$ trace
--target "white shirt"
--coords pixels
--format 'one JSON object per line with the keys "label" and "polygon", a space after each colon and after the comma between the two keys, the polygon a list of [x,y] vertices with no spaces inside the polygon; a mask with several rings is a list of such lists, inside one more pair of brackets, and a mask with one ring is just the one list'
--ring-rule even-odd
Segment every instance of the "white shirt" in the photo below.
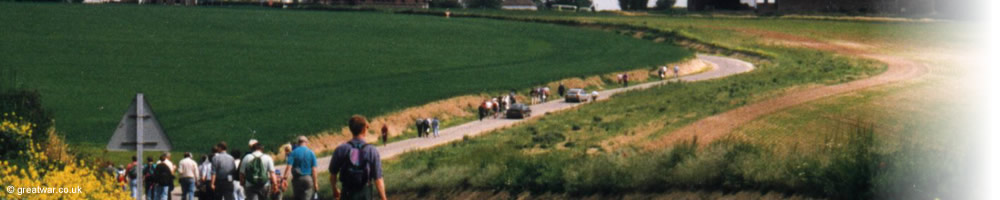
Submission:
{"label": "white shirt", "polygon": [[176,170],[176,166],[168,159],[166,160],[165,161],[166,165],[170,168],[171,173],[175,172]]}
{"label": "white shirt", "polygon": [[181,178],[194,178],[199,177],[199,172],[197,163],[192,159],[190,158],[184,158],[179,162],[179,166],[178,173],[179,173]]}
{"label": "white shirt", "polygon": [[211,179],[212,169],[211,162],[207,161],[205,162],[203,162],[202,165],[198,166],[200,167],[200,178],[206,180],[207,180]]}

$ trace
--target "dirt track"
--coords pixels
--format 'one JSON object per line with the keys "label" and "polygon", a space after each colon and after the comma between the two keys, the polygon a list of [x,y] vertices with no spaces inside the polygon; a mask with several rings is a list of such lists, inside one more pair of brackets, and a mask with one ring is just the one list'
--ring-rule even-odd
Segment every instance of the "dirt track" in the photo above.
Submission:
{"label": "dirt track", "polygon": [[[872,59],[888,64],[887,70],[883,73],[869,78],[840,84],[820,87],[788,93],[776,98],[745,106],[703,119],[681,128],[671,133],[645,145],[646,149],[654,149],[672,146],[675,142],[691,140],[697,135],[697,140],[700,145],[705,145],[730,133],[736,128],[762,116],[790,107],[823,98],[895,82],[912,79],[927,73],[928,69],[923,64],[897,57],[887,55],[871,53],[858,49],[815,41],[804,41],[778,35],[772,38],[782,39],[787,44],[837,52],[842,54]],[[766,33],[772,35],[776,33]]]}

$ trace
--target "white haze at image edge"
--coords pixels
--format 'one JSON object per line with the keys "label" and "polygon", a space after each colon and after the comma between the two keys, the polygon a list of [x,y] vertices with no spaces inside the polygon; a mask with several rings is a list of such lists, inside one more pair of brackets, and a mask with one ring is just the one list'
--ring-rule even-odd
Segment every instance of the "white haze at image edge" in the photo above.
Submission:
{"label": "white haze at image edge", "polygon": [[984,120],[979,122],[982,131],[979,136],[982,148],[980,154],[982,160],[979,173],[971,175],[977,176],[979,184],[976,192],[980,199],[987,200],[1000,199],[1000,181],[1000,171],[1000,159],[996,156],[1000,154],[1000,131],[1000,98],[997,91],[1000,90],[1000,82],[997,78],[1000,74],[995,63],[996,56],[1000,55],[1000,43],[996,36],[1000,35],[998,24],[1000,24],[1000,16],[994,8],[1000,8],[1000,2],[992,0],[983,0],[980,12],[985,14],[986,19],[982,20],[984,30],[979,31],[980,37],[988,41],[982,46],[979,63],[983,63],[979,67],[982,73],[973,73],[981,94],[976,96],[982,96],[981,104],[984,108],[979,119]]}

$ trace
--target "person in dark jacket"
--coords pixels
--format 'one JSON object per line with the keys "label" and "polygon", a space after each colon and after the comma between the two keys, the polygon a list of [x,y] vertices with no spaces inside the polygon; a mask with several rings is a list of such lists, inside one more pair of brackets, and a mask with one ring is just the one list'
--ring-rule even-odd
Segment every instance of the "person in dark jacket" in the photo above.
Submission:
{"label": "person in dark jacket", "polygon": [[161,162],[156,166],[154,175],[157,185],[156,190],[158,195],[157,199],[162,200],[167,200],[170,195],[170,188],[172,188],[175,177],[171,168],[168,164],[167,160],[169,160],[170,154],[168,153],[163,153],[160,158]]}
{"label": "person in dark jacket", "polygon": [[560,83],[557,90],[558,90],[558,92],[561,98],[562,97],[565,95],[566,90],[565,86],[561,83]]}
{"label": "person in dark jacket", "polygon": [[155,164],[154,160],[150,157],[146,157],[146,163],[143,167],[143,182],[147,200],[153,200],[157,198],[155,188],[156,184],[156,180],[154,180]]}
{"label": "person in dark jacket", "polygon": [[381,137],[384,147],[388,142],[388,134],[389,130],[387,125],[385,123],[381,129]]}

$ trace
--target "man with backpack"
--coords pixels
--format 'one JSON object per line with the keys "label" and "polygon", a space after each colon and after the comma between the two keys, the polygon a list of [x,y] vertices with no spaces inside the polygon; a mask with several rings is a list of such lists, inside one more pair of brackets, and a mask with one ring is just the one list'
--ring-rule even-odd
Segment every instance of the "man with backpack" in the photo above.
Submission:
{"label": "man with backpack", "polygon": [[133,199],[137,198],[139,186],[138,187],[137,179],[142,167],[138,164],[136,156],[132,156],[132,162],[127,165],[126,168],[127,177],[129,185],[129,190]]}
{"label": "man with backpack", "polygon": [[154,200],[156,196],[156,189],[155,191],[156,182],[154,179],[155,169],[156,165],[151,157],[146,158],[147,163],[142,167],[143,171],[143,182],[144,180],[143,186],[145,191],[147,200]]}
{"label": "man with backpack", "polygon": [[167,161],[171,158],[169,153],[163,153],[160,158],[160,163],[156,167],[154,176],[156,180],[157,185],[156,190],[157,199],[162,200],[167,200],[170,195],[171,188],[173,188],[173,184],[175,177],[172,170]]}
{"label": "man with backpack", "polygon": [[[355,115],[349,121],[349,128],[353,134],[353,139],[337,147],[331,158],[331,162],[328,169],[331,174],[330,181],[335,198],[352,200],[359,199],[372,199],[373,195],[372,186],[376,187],[380,199],[385,200],[386,196],[381,163],[380,156],[375,147],[369,145],[365,142],[363,133],[367,132],[369,127],[367,121],[363,116]],[[342,184],[342,190],[337,188],[338,176],[339,180]]]}
{"label": "man with backpack", "polygon": [[199,169],[197,163],[192,159],[192,155],[190,152],[186,152],[183,159],[179,162],[178,171],[180,176],[179,183],[181,184],[182,196],[182,200],[193,200],[196,188],[196,178],[199,177]]}
{"label": "man with backpack", "polygon": [[270,186],[275,184],[274,173],[274,164],[273,160],[269,155],[262,153],[262,146],[256,139],[250,139],[249,144],[250,148],[253,152],[242,158],[242,160],[239,171],[241,175],[240,178],[240,182],[243,186],[245,195],[247,200],[251,200],[268,199],[270,192]]}

